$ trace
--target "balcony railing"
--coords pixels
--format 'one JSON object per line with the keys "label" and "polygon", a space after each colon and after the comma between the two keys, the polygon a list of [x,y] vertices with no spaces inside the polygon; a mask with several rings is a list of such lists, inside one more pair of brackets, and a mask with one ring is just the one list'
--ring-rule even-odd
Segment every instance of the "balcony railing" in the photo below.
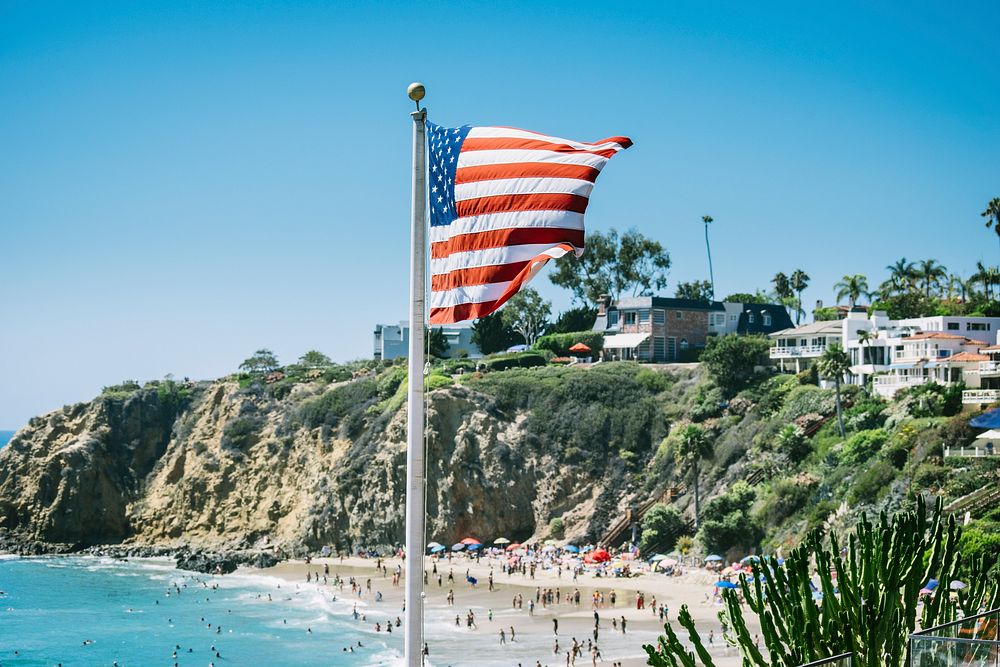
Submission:
{"label": "balcony railing", "polygon": [[826,345],[810,345],[806,346],[775,346],[770,348],[770,358],[774,359],[777,358],[814,357],[822,356],[826,349]]}
{"label": "balcony railing", "polygon": [[996,667],[1000,662],[1000,610],[992,610],[909,635],[910,653],[910,666],[915,667]]}
{"label": "balcony railing", "polygon": [[991,361],[987,362],[979,362],[978,372],[981,374],[1000,374],[1000,361]]}
{"label": "balcony railing", "polygon": [[988,445],[984,447],[961,447],[957,448],[945,447],[944,454],[945,457],[961,457],[968,458],[991,457],[1000,456],[1000,449]]}
{"label": "balcony railing", "polygon": [[1000,401],[1000,390],[994,389],[981,389],[977,390],[967,390],[962,392],[962,402],[966,404],[976,404],[991,403]]}
{"label": "balcony railing", "polygon": [[878,375],[873,378],[873,383],[877,386],[895,386],[904,387],[915,386],[925,384],[934,379],[930,376],[923,376],[907,375],[903,376],[889,374],[891,375]]}

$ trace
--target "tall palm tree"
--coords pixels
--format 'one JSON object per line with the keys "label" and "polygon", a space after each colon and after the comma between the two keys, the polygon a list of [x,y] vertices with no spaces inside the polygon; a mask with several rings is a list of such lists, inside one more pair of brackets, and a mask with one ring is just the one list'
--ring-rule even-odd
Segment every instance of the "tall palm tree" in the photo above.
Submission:
{"label": "tall palm tree", "polygon": [[681,431],[679,441],[679,446],[676,452],[677,463],[688,467],[692,477],[695,506],[695,531],[699,527],[700,505],[700,499],[698,482],[700,461],[712,457],[712,444],[706,432],[697,425],[690,424]]}
{"label": "tall palm tree", "polygon": [[775,293],[779,300],[791,296],[793,292],[791,286],[788,276],[782,272],[778,272],[772,279],[771,281],[775,288]]}
{"label": "tall palm tree", "polygon": [[836,409],[840,434],[842,438],[846,437],[842,414],[841,388],[840,388],[843,377],[850,369],[850,359],[841,346],[835,343],[827,347],[822,356],[815,364],[820,374],[826,378],[834,380],[836,393]]}
{"label": "tall palm tree", "polygon": [[992,284],[990,276],[990,270],[980,260],[976,264],[977,272],[969,279],[982,283],[984,295],[988,301],[992,299]]}
{"label": "tall palm tree", "polygon": [[796,269],[792,274],[790,280],[792,289],[796,292],[797,299],[796,326],[800,321],[799,316],[804,313],[802,306],[802,293],[808,286],[810,278],[802,269]]}
{"label": "tall palm tree", "polygon": [[706,245],[709,266],[712,297],[714,300],[715,290],[714,275],[713,271],[708,231],[709,229],[709,225],[715,220],[709,215],[704,215],[702,218],[704,225]]}
{"label": "tall palm tree", "polygon": [[945,294],[948,299],[953,299],[957,296],[963,302],[967,301],[966,284],[961,277],[955,274],[950,274],[945,282]]}
{"label": "tall palm tree", "polygon": [[914,271],[914,262],[908,262],[905,257],[885,267],[890,271],[890,281],[897,291],[902,292],[913,287],[915,269]]}
{"label": "tall palm tree", "polygon": [[946,268],[933,259],[921,260],[915,270],[916,279],[923,282],[925,294],[929,299],[931,292],[932,287],[939,285],[941,281],[947,274]]}
{"label": "tall palm tree", "polygon": [[853,309],[856,304],[859,297],[863,295],[870,295],[867,280],[865,276],[860,274],[846,275],[833,287],[837,290],[836,297],[838,301],[848,296],[850,308]]}
{"label": "tall palm tree", "polygon": [[995,197],[987,204],[987,208],[981,213],[981,216],[986,219],[986,227],[991,228],[992,227],[1000,240],[1000,198]]}

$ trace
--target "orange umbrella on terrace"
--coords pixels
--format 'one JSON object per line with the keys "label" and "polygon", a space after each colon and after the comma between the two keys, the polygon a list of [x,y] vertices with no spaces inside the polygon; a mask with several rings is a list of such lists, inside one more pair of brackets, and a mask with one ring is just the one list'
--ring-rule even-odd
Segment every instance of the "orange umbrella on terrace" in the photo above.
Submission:
{"label": "orange umbrella on terrace", "polygon": [[584,353],[591,352],[591,348],[582,342],[578,342],[569,348],[569,351],[572,352]]}

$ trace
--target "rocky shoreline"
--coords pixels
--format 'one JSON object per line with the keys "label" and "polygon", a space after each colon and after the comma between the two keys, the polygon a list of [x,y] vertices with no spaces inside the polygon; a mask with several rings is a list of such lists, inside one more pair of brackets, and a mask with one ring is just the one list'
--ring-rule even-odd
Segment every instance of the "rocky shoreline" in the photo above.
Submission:
{"label": "rocky shoreline", "polygon": [[210,574],[230,574],[242,565],[262,569],[272,567],[286,559],[284,555],[276,555],[272,550],[248,549],[222,550],[194,549],[187,547],[173,547],[127,544],[96,545],[84,547],[77,545],[61,543],[49,543],[31,539],[22,539],[0,530],[0,553],[24,556],[67,555],[97,556],[124,560],[136,558],[169,558],[174,560],[178,569]]}

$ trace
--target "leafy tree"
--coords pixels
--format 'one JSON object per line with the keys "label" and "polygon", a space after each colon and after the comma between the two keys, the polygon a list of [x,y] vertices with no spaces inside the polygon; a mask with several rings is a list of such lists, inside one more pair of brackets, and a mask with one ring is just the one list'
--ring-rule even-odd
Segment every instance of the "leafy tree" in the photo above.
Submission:
{"label": "leafy tree", "polygon": [[748,385],[755,375],[756,367],[764,365],[771,345],[767,338],[762,336],[739,336],[732,334],[726,336],[709,338],[700,360],[714,380],[727,396],[731,396]]}
{"label": "leafy tree", "polygon": [[860,274],[846,275],[833,287],[837,290],[836,297],[838,301],[846,297],[849,299],[849,306],[853,309],[856,304],[858,299],[863,295],[870,295],[869,289],[866,277]]}
{"label": "leafy tree", "polygon": [[770,302],[770,297],[762,291],[758,289],[755,293],[733,293],[723,299],[722,302],[733,303],[756,304],[765,304]]}
{"label": "leafy tree", "polygon": [[700,506],[699,483],[699,462],[712,456],[712,444],[706,432],[699,426],[691,424],[682,429],[678,437],[676,453],[676,460],[679,465],[686,466],[691,476],[694,495],[694,521],[696,529],[699,525]]}
{"label": "leafy tree", "polygon": [[687,532],[687,526],[680,511],[675,506],[658,503],[647,511],[642,520],[642,528],[640,546],[644,553],[667,552],[674,548],[679,538]]}
{"label": "leafy tree", "polygon": [[308,368],[321,368],[331,366],[333,362],[331,360],[327,355],[315,350],[310,350],[303,354],[299,359],[299,364]]}
{"label": "leafy tree", "polygon": [[986,208],[980,215],[987,220],[985,224],[987,228],[993,228],[997,235],[1000,239],[1000,198],[995,197],[988,203]]}
{"label": "leafy tree", "polygon": [[798,303],[796,314],[796,325],[800,324],[800,315],[804,314],[802,307],[802,293],[808,286],[810,278],[802,269],[796,269],[792,274],[790,280],[791,288],[795,291]]}
{"label": "leafy tree", "polygon": [[939,285],[941,280],[947,276],[946,268],[942,266],[933,259],[928,259],[920,262],[917,267],[915,277],[924,284],[925,295],[930,298],[932,288]]}
{"label": "leafy tree", "polygon": [[671,262],[667,252],[660,243],[646,237],[633,228],[620,235],[613,228],[609,233],[593,232],[587,235],[586,251],[579,259],[571,253],[557,260],[555,270],[549,276],[553,284],[571,290],[575,300],[596,304],[602,294],[607,294],[615,298],[626,293],[636,296],[650,294],[665,287]]}
{"label": "leafy tree", "polygon": [[793,296],[793,291],[790,280],[787,275],[782,272],[778,272],[772,279],[771,281],[775,289],[775,293],[779,300],[781,300]]}
{"label": "leafy tree", "polygon": [[817,368],[820,374],[829,379],[833,379],[835,384],[836,398],[836,408],[841,439],[846,437],[842,414],[841,385],[843,377],[850,369],[850,360],[847,354],[839,344],[832,344],[826,348],[822,356],[816,363]]}
{"label": "leafy tree", "polygon": [[701,280],[695,280],[690,282],[683,282],[677,284],[674,297],[699,301],[711,301],[712,297],[712,286],[709,281]]}
{"label": "leafy tree", "polygon": [[940,306],[940,302],[935,299],[926,297],[922,292],[917,290],[881,296],[872,305],[873,310],[885,310],[891,319],[902,319],[936,314]]}
{"label": "leafy tree", "polygon": [[448,349],[448,342],[442,328],[438,327],[432,327],[426,332],[427,338],[426,344],[428,354],[434,357],[443,358],[447,355]]}
{"label": "leafy tree", "polygon": [[475,321],[472,326],[472,340],[479,348],[483,354],[491,354],[505,350],[518,342],[518,335],[503,321],[502,312],[494,312]]}
{"label": "leafy tree", "polygon": [[753,519],[750,511],[756,496],[755,489],[741,479],[733,485],[727,493],[712,498],[706,505],[698,533],[699,540],[710,553],[724,553],[733,548],[747,550],[755,546],[762,536],[760,528]]}
{"label": "leafy tree", "polygon": [[588,331],[592,329],[595,323],[597,313],[596,309],[588,306],[582,306],[562,311],[556,321],[548,330],[549,333],[570,333]]}
{"label": "leafy tree", "polygon": [[814,309],[813,314],[814,321],[834,321],[840,319],[839,310],[835,307],[824,307],[820,308]]}
{"label": "leafy tree", "polygon": [[531,346],[544,331],[548,318],[551,313],[551,304],[543,299],[537,291],[531,288],[524,288],[508,300],[501,312],[504,324],[522,336],[526,345]]}
{"label": "leafy tree", "polygon": [[786,424],[777,435],[775,443],[775,447],[778,452],[788,458],[791,462],[796,463],[802,461],[811,451],[811,445],[809,440],[805,436],[802,430],[794,424]]}
{"label": "leafy tree", "polygon": [[240,364],[239,369],[252,375],[260,375],[272,372],[279,368],[279,363],[275,354],[270,349],[258,349],[252,356],[245,360]]}

